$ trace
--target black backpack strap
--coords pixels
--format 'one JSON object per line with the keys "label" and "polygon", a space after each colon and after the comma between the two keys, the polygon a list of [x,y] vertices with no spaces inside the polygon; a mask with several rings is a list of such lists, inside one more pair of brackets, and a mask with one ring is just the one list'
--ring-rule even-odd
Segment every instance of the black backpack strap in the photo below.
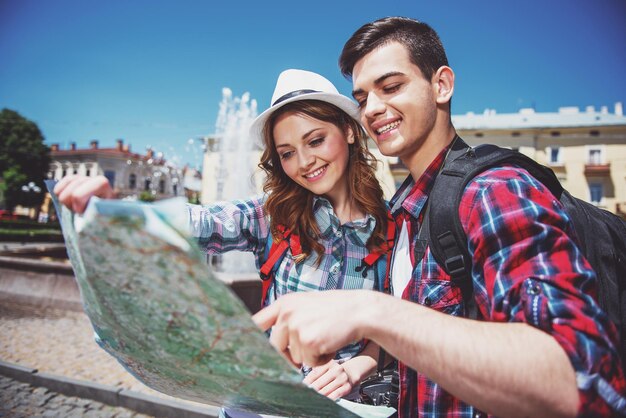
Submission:
{"label": "black backpack strap", "polygon": [[457,137],[454,142],[441,170],[436,179],[429,197],[429,204],[432,208],[428,218],[428,236],[431,253],[439,265],[450,275],[452,283],[461,289],[466,306],[472,315],[475,305],[471,272],[472,258],[468,251],[467,238],[460,221],[458,209],[466,186],[477,175],[490,168],[510,164],[522,167],[548,188],[558,200],[564,190],[552,171],[519,152],[491,145],[483,145],[473,148]]}

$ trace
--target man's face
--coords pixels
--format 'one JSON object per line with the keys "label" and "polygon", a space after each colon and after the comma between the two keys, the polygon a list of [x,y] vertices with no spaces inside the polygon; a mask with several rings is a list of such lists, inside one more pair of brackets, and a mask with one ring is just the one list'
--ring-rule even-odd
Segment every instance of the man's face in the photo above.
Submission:
{"label": "man's face", "polygon": [[357,62],[353,70],[353,96],[359,104],[361,112],[361,122],[384,155],[400,157],[404,161],[410,160],[421,147],[432,131],[435,123],[437,110],[436,93],[436,84],[425,78],[419,68],[411,62],[406,48],[398,42],[391,42],[372,51]]}

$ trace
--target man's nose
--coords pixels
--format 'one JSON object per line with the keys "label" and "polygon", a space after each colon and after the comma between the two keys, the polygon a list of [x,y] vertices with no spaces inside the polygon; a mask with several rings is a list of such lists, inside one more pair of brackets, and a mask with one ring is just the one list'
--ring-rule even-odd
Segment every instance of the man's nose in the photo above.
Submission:
{"label": "man's nose", "polygon": [[375,117],[380,114],[385,112],[386,109],[385,104],[376,94],[370,93],[367,98],[367,101],[363,110],[363,115],[367,118],[371,118]]}

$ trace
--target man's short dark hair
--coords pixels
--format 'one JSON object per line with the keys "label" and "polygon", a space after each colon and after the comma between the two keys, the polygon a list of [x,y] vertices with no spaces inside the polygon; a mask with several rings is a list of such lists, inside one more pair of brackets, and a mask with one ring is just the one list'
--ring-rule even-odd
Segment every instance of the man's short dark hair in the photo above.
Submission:
{"label": "man's short dark hair", "polygon": [[429,81],[432,76],[441,66],[448,65],[446,53],[440,39],[435,30],[425,23],[403,17],[386,17],[364,25],[355,32],[345,44],[339,59],[339,64],[342,74],[348,79],[352,77],[353,69],[355,65],[359,60],[372,51],[391,42],[399,42],[407,49],[411,62],[417,66]]}

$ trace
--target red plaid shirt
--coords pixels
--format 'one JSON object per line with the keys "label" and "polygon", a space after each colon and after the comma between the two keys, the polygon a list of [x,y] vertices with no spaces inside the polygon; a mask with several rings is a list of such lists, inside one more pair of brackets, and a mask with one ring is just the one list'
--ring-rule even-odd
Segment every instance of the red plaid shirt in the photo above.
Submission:
{"label": "red plaid shirt", "polygon": [[[474,296],[479,309],[479,319],[502,322],[525,322],[551,334],[566,352],[575,370],[580,398],[579,416],[615,416],[618,412],[626,414],[626,388],[616,347],[618,338],[616,329],[596,303],[596,275],[568,235],[573,235],[572,224],[560,204],[544,186],[522,169],[510,166],[490,169],[478,176],[467,185],[459,209],[460,219],[468,239],[469,254],[474,254],[473,265],[483,267],[473,269]],[[399,417],[431,416],[480,417],[481,412],[453,396],[427,377],[401,364]],[[460,289],[450,284],[450,278],[436,262],[427,248],[422,260],[412,259],[413,276],[401,297],[454,316],[466,316]],[[408,177],[391,201],[392,213],[400,229],[403,220],[409,221],[410,254],[414,254],[417,233],[427,198],[447,152],[445,148],[416,183]]]}

